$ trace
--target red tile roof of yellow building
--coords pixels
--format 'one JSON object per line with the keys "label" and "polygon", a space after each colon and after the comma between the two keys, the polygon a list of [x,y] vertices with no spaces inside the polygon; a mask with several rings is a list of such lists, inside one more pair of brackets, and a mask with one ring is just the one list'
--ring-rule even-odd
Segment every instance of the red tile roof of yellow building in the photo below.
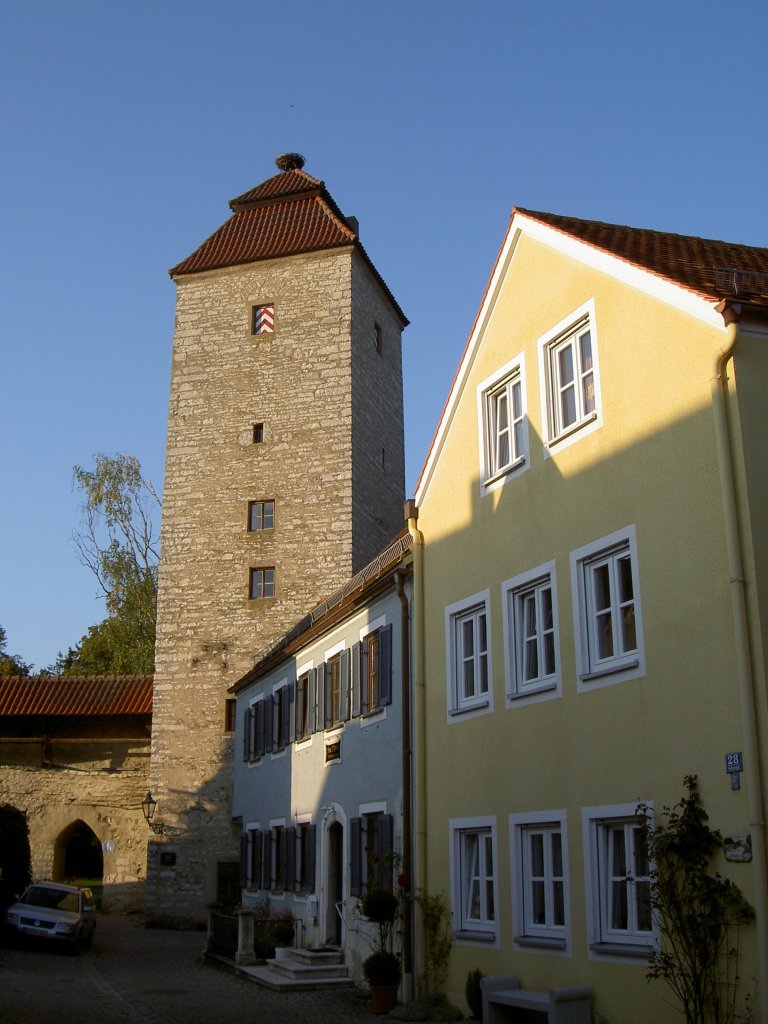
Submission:
{"label": "red tile roof of yellow building", "polygon": [[229,202],[233,215],[191,254],[168,272],[174,277],[239,265],[320,251],[353,248],[361,254],[405,325],[409,322],[360,243],[355,221],[346,219],[322,181],[313,177],[298,167],[278,173]]}
{"label": "red tile roof of yellow building", "polygon": [[540,222],[627,262],[680,285],[712,301],[733,297],[741,292],[750,295],[768,295],[768,249],[673,233],[611,224],[519,208],[512,211]]}
{"label": "red tile roof of yellow building", "polygon": [[0,716],[25,716],[29,715],[70,716],[148,715],[152,712],[153,676],[0,676]]}

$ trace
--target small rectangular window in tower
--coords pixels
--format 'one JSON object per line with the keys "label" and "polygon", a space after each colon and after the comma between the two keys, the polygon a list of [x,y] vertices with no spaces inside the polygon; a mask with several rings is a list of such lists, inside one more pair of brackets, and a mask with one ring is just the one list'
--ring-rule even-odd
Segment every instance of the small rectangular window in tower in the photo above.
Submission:
{"label": "small rectangular window in tower", "polygon": [[253,532],[271,529],[274,527],[275,505],[274,499],[265,501],[250,501],[248,507],[248,531]]}
{"label": "small rectangular window in tower", "polygon": [[378,323],[374,323],[374,341],[375,351],[380,355],[382,351],[382,331],[380,326]]}
{"label": "small rectangular window in tower", "polygon": [[225,719],[224,732],[231,733],[235,732],[236,712],[236,698],[227,698],[225,702]]}
{"label": "small rectangular window in tower", "polygon": [[273,305],[267,305],[263,306],[254,306],[252,312],[252,334],[256,335],[274,332],[275,311]]}
{"label": "small rectangular window in tower", "polygon": [[264,442],[264,423],[253,423],[253,444],[260,444]]}
{"label": "small rectangular window in tower", "polygon": [[249,595],[250,599],[254,600],[275,597],[275,567],[262,567],[260,568],[252,568],[250,572]]}

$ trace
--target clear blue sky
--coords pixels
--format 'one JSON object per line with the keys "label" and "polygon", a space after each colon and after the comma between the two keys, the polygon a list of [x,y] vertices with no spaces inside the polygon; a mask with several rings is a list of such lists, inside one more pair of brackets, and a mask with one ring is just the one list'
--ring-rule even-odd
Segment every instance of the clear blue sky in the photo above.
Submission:
{"label": "clear blue sky", "polygon": [[4,0],[0,5],[0,368],[3,400],[0,468],[5,483],[0,511],[0,623],[7,629],[9,650],[42,669],[104,615],[94,579],[79,563],[70,537],[78,522],[78,498],[71,485],[72,466],[89,465],[94,451],[134,453],[159,487],[162,481],[175,290],[166,272],[227,219],[227,201],[274,173],[274,156],[289,149],[305,154],[307,171],[324,180],[344,212],[359,217],[362,241],[412,323],[404,335],[407,487],[412,492],[513,205],[766,246],[766,125],[768,6],[763,0],[613,2],[422,0],[292,2],[172,0]]}

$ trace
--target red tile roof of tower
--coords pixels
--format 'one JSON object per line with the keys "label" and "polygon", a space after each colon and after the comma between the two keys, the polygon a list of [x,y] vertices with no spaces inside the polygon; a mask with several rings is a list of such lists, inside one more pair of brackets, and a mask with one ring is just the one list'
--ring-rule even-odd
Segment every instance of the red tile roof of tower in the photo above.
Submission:
{"label": "red tile roof of tower", "polygon": [[230,201],[233,215],[191,254],[168,271],[172,277],[290,256],[351,247],[360,253],[385,292],[405,327],[409,322],[360,242],[355,223],[345,217],[322,182],[290,163],[286,169]]}

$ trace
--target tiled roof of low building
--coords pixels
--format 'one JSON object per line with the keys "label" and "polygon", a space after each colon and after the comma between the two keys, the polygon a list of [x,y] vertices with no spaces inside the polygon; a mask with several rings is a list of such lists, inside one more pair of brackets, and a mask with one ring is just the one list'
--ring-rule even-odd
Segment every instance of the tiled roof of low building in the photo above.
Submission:
{"label": "tiled roof of low building", "polygon": [[168,272],[174,277],[284,257],[351,247],[360,253],[385,292],[406,327],[408,321],[360,242],[355,221],[344,216],[322,181],[295,167],[284,170],[229,202],[233,215],[191,254]]}
{"label": "tiled roof of low building", "polygon": [[145,715],[152,714],[153,676],[0,676],[0,716],[46,715],[51,716],[90,716]]}
{"label": "tiled roof of low building", "polygon": [[712,301],[742,296],[748,299],[768,296],[768,249],[672,233],[612,224],[520,208],[515,208],[512,212],[534,219],[601,250],[682,286]]}

